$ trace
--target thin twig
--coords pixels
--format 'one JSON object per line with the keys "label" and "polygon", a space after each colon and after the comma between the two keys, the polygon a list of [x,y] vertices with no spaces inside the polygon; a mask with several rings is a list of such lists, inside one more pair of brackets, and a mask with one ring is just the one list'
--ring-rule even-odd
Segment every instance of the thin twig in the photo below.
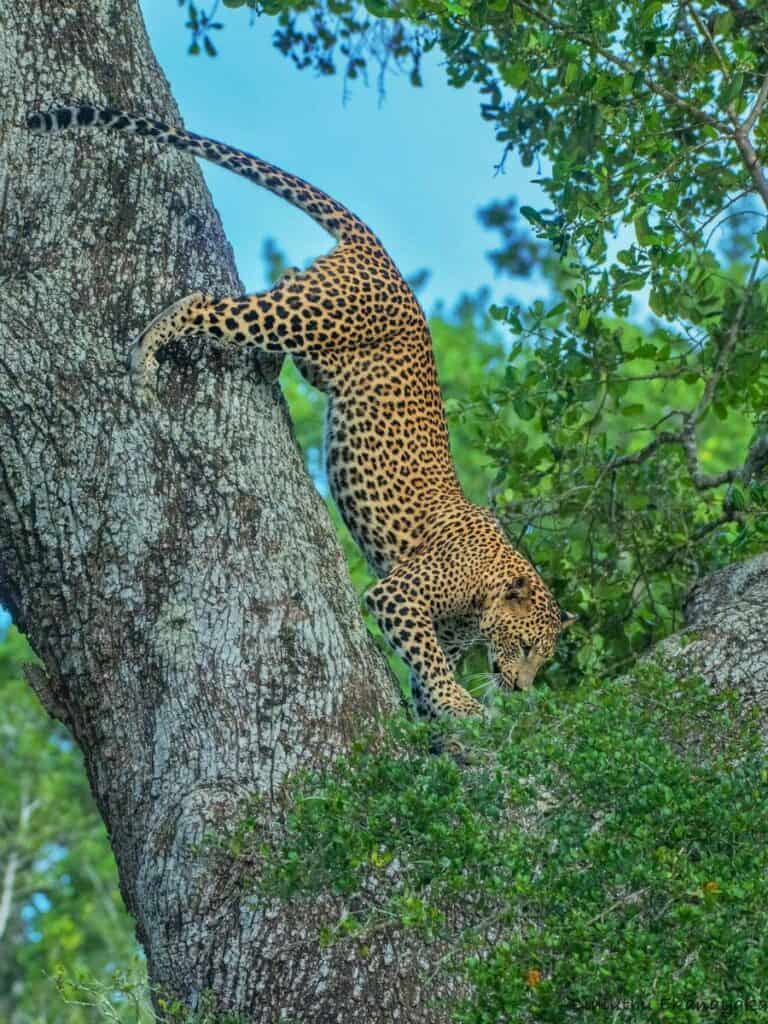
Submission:
{"label": "thin twig", "polygon": [[768,100],[768,74],[766,74],[751,111],[748,115],[743,124],[744,131],[748,133],[750,132]]}
{"label": "thin twig", "polygon": [[734,138],[749,174],[753,181],[756,190],[768,209],[768,181],[765,177],[756,152],[752,144],[747,130],[742,126],[734,132]]}
{"label": "thin twig", "polygon": [[707,382],[703,393],[696,406],[688,418],[693,425],[697,424],[705,414],[721,378],[727,368],[730,357],[740,335],[743,319],[754,288],[758,268],[762,258],[758,253],[753,262],[750,274],[725,341],[721,349],[712,375]]}
{"label": "thin twig", "polygon": [[740,470],[731,469],[717,474],[705,474],[701,472],[698,449],[695,437],[695,421],[688,417],[681,433],[681,443],[685,456],[691,479],[695,487],[700,490],[714,488],[733,481],[739,477]]}
{"label": "thin twig", "polygon": [[[706,24],[700,18],[692,4],[687,4],[686,6],[697,28],[707,41],[712,49],[719,64],[726,80],[730,81],[731,75],[731,70],[725,60],[719,47],[710,32]],[[729,114],[735,123],[739,123],[736,114],[732,112],[729,105]]]}
{"label": "thin twig", "polygon": [[0,891],[0,939],[5,932],[10,920],[13,908],[15,894],[15,883],[20,864],[20,851],[25,840],[31,816],[39,801],[29,801],[29,783],[23,779],[20,800],[19,820],[16,843],[10,849],[3,874],[2,887]]}
{"label": "thin twig", "polygon": [[613,458],[603,469],[603,473],[612,472],[625,465],[643,463],[663,445],[681,443],[682,437],[682,431],[675,432],[662,432],[647,445],[633,453]]}

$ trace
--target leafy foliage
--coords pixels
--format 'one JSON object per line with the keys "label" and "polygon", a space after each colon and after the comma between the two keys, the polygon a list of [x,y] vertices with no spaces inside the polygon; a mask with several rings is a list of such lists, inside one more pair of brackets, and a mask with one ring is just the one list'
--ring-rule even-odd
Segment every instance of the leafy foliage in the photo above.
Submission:
{"label": "leafy foliage", "polygon": [[[304,899],[325,891],[344,895],[347,912],[324,936],[327,942],[352,938],[361,952],[371,931],[389,927],[417,928],[426,942],[451,940],[447,954],[441,944],[443,969],[466,973],[473,994],[455,1013],[461,1024],[488,1024],[501,1020],[608,1022],[616,1019],[616,1007],[634,1008],[627,1019],[686,1022],[726,1019],[742,1024],[765,1019],[768,1002],[768,948],[761,922],[768,893],[768,776],[757,732],[735,712],[736,706],[695,680],[673,681],[653,666],[642,669],[633,685],[594,679],[575,693],[540,690],[512,699],[490,725],[453,725],[440,730],[469,755],[470,766],[460,769],[452,756],[434,756],[434,727],[395,720],[386,749],[375,751],[363,740],[349,757],[320,776],[305,777],[292,802],[281,843],[259,850],[265,868],[258,890]],[[252,820],[239,831],[235,850],[261,840]]]}
{"label": "leafy foliage", "polygon": [[[364,5],[334,2],[326,8],[313,9],[313,4],[301,0],[297,8],[308,15],[300,26],[281,0],[223,0],[223,7],[246,11],[251,21],[260,14],[281,15],[274,39],[275,48],[292,60],[298,69],[311,68],[321,75],[333,75],[337,69],[337,50],[342,54],[345,78],[350,81],[362,76],[367,79],[368,55],[374,55],[378,69],[377,79],[382,90],[385,72],[392,69],[407,72],[412,86],[422,85],[421,55],[433,46],[432,32],[409,29],[398,22],[380,23],[377,19],[390,16],[390,8],[385,0],[365,0]],[[220,0],[214,0],[206,10],[187,0],[178,0],[179,7],[185,7],[187,15],[185,26],[190,32],[189,55],[215,57],[218,52],[214,39],[224,23],[216,18]]]}
{"label": "leafy foliage", "polygon": [[217,1011],[217,995],[212,989],[204,989],[200,994],[197,1010],[192,1011],[175,997],[155,989],[153,1001],[144,970],[116,971],[108,983],[83,968],[71,974],[60,968],[57,972],[55,979],[60,996],[67,1007],[89,1010],[92,1021],[106,1020],[112,1022],[129,1021],[133,1024],[223,1024],[249,1024],[239,1013]]}
{"label": "leafy foliage", "polygon": [[[138,955],[131,922],[123,907],[117,885],[115,866],[103,825],[90,796],[80,754],[64,729],[49,720],[21,675],[22,665],[35,659],[26,641],[14,626],[0,647],[0,689],[4,715],[0,731],[0,890],[4,894],[0,916],[0,1019],[25,1024],[80,1024],[95,1019],[84,1005],[64,1006],[54,983],[64,969],[68,974],[86,970],[104,983],[113,981],[117,965],[126,965]],[[132,1019],[126,1006],[117,1008],[114,1020]]]}

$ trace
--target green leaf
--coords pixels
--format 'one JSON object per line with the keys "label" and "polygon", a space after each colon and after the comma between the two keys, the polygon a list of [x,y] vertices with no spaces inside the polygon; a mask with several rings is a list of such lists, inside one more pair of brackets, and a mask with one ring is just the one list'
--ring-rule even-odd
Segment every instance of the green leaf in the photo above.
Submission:
{"label": "green leaf", "polygon": [[648,504],[648,497],[640,491],[635,492],[629,492],[623,495],[623,502],[628,509],[635,510],[642,510],[646,508]]}
{"label": "green leaf", "polygon": [[561,316],[565,311],[566,313],[568,307],[566,302],[559,302],[551,308],[544,314],[543,319],[549,319]]}
{"label": "green leaf", "polygon": [[722,106],[729,106],[736,98],[741,96],[744,86],[744,75],[741,71],[733,74],[730,80],[725,86],[721,92],[720,97],[720,102]]}
{"label": "green leaf", "polygon": [[658,243],[660,238],[652,231],[649,225],[647,211],[643,210],[634,216],[633,223],[638,243],[643,247],[647,247]]}
{"label": "green leaf", "polygon": [[664,5],[662,0],[651,0],[642,7],[639,20],[642,27],[646,28],[650,27],[655,16],[662,10]]}
{"label": "green leaf", "polygon": [[390,6],[385,0],[364,0],[364,4],[367,10],[376,17],[387,17],[392,13]]}
{"label": "green leaf", "polygon": [[643,404],[635,403],[637,404],[630,404],[622,405],[621,410],[622,415],[629,418],[637,417],[645,411],[645,408]]}
{"label": "green leaf", "polygon": [[731,506],[737,510],[742,511],[746,508],[746,501],[744,493],[737,485],[733,484],[729,489],[728,494],[728,499]]}
{"label": "green leaf", "polygon": [[536,414],[536,406],[523,396],[517,396],[513,401],[513,406],[514,410],[521,420],[528,421],[532,419]]}
{"label": "green leaf", "polygon": [[662,317],[666,315],[667,311],[667,298],[663,289],[659,287],[652,289],[649,296],[649,305],[652,311],[658,316]]}
{"label": "green leaf", "polygon": [[528,79],[529,70],[527,64],[518,61],[513,63],[504,65],[501,70],[503,80],[509,85],[516,88],[523,84]]}
{"label": "green leaf", "polygon": [[734,25],[734,15],[729,11],[719,13],[715,16],[713,26],[713,32],[714,36],[719,36],[724,37],[730,35],[732,29]]}
{"label": "green leaf", "polygon": [[520,214],[531,223],[540,226],[546,226],[546,222],[539,212],[530,206],[525,205],[520,207]]}

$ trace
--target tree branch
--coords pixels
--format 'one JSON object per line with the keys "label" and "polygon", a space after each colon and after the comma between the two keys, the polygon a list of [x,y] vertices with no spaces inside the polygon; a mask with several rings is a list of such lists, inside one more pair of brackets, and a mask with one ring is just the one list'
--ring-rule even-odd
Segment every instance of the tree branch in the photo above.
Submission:
{"label": "tree branch", "polygon": [[768,429],[758,436],[749,449],[739,479],[745,484],[754,478],[761,476],[768,467]]}
{"label": "tree branch", "polygon": [[712,376],[708,379],[703,393],[696,406],[686,419],[694,426],[701,420],[706,413],[722,376],[727,368],[731,355],[739,337],[745,313],[754,288],[758,268],[762,258],[759,253],[753,261],[750,274],[725,341],[721,348]]}
{"label": "tree branch", "polygon": [[749,136],[754,125],[768,101],[768,74],[763,80],[752,108],[744,122],[736,129],[734,137],[745,164],[758,192],[768,209],[768,184]]}
{"label": "tree branch", "polygon": [[603,469],[603,473],[613,472],[623,466],[643,463],[661,447],[668,444],[682,444],[682,431],[676,432],[662,432],[647,445],[633,453],[613,458]]}
{"label": "tree branch", "polygon": [[762,199],[768,209],[768,181],[765,177],[756,152],[750,140],[748,132],[743,124],[734,133],[734,138],[749,174],[753,181],[756,190]]}
{"label": "tree branch", "polygon": [[0,894],[0,939],[2,939],[10,919],[18,860],[18,855],[15,850],[10,850],[3,874],[2,890]]}
{"label": "tree branch", "polygon": [[[725,60],[721,51],[706,25],[701,19],[692,4],[687,4],[686,6],[696,26],[700,33],[708,42],[715,56],[726,79],[730,81],[731,75],[731,70]],[[735,112],[732,112],[729,105],[729,114],[737,124],[737,118]]]}
{"label": "tree branch", "polygon": [[20,850],[29,825],[30,818],[37,802],[29,800],[29,785],[25,779],[22,783],[17,840],[11,847],[3,874],[2,890],[0,892],[0,939],[2,939],[9,923],[13,906],[16,875],[19,867]]}
{"label": "tree branch", "polygon": [[32,689],[43,706],[50,716],[60,721],[69,728],[71,728],[71,721],[64,705],[57,697],[54,689],[45,670],[36,664],[27,664],[22,667],[25,680]]}
{"label": "tree branch", "polygon": [[766,74],[759,91],[752,109],[742,125],[746,132],[750,132],[768,100],[768,74]]}

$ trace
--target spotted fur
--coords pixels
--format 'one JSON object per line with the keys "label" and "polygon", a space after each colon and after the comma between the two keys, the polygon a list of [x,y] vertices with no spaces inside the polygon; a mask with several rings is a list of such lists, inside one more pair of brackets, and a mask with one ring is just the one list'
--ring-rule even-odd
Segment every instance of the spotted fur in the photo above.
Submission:
{"label": "spotted fur", "polygon": [[48,132],[73,126],[105,127],[149,136],[230,169],[277,194],[309,214],[339,242],[305,271],[290,270],[270,291],[243,297],[214,297],[198,291],[172,304],[146,327],[133,346],[130,363],[135,380],[146,385],[157,365],[156,352],[173,339],[205,334],[220,344],[291,354],[309,381],[328,394],[326,450],[329,483],[339,511],[379,580],[367,591],[366,602],[388,639],[409,665],[415,702],[421,715],[473,715],[482,707],[454,678],[453,670],[463,651],[476,643],[487,644],[502,686],[529,688],[540,666],[553,655],[559,634],[568,620],[530,563],[511,546],[491,513],[467,501],[454,470],[428,326],[416,299],[374,233],[343,206],[308,183],[242,151],[159,122],[113,110],[80,105],[30,114],[27,123],[32,131]]}

